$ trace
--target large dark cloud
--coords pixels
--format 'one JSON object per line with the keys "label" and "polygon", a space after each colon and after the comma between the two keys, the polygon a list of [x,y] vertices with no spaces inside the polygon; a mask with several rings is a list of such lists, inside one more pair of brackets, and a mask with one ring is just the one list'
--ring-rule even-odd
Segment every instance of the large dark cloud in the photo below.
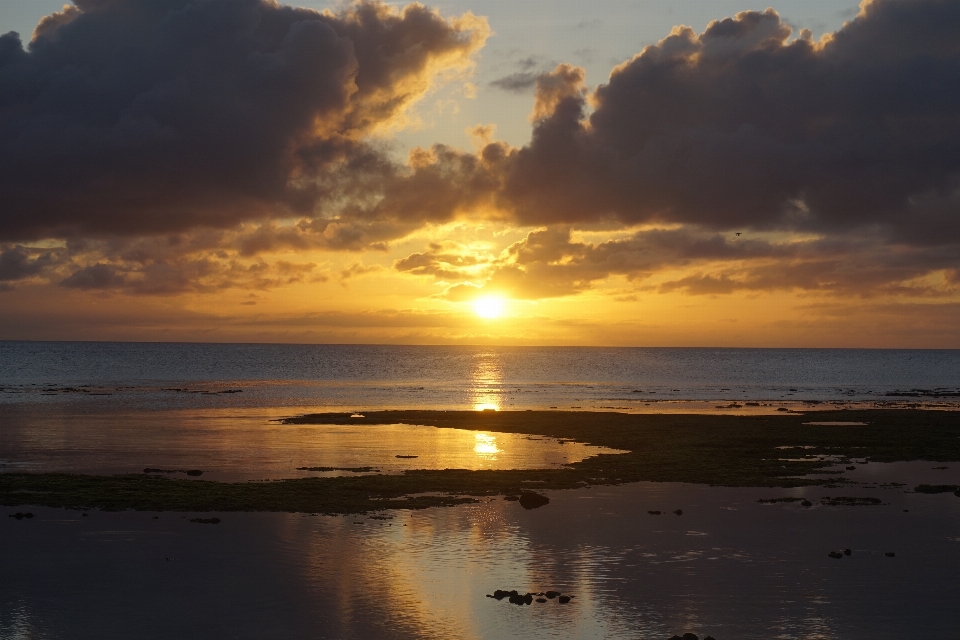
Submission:
{"label": "large dark cloud", "polygon": [[203,226],[230,226],[244,219],[314,214],[321,199],[341,197],[334,169],[372,152],[363,146],[362,136],[394,118],[428,89],[432,76],[446,68],[464,66],[488,34],[485,22],[470,15],[447,21],[419,4],[396,10],[375,2],[363,2],[337,13],[292,8],[264,0],[76,0],[75,5],[42,21],[26,49],[15,32],[0,36],[0,240],[88,234],[165,232]]}
{"label": "large dark cloud", "polygon": [[870,226],[884,229],[890,238],[917,243],[960,241],[960,4],[954,0],[876,0],[864,3],[860,14],[836,33],[816,43],[807,31],[792,39],[791,30],[774,11],[748,12],[712,23],[700,34],[685,26],[613,70],[608,82],[587,97],[582,70],[564,64],[538,79],[533,140],[520,150],[494,143],[482,151],[475,166],[459,165],[486,174],[501,208],[523,224],[582,223],[606,219],[625,224],[652,222],[688,223],[716,229],[799,229],[833,234]]}

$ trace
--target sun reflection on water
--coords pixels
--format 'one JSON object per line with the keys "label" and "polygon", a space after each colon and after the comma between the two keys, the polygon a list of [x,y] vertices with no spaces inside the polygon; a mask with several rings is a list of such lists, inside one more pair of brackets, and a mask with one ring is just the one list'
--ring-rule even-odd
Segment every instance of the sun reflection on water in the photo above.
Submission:
{"label": "sun reflection on water", "polygon": [[503,374],[499,355],[492,352],[482,352],[476,354],[472,376],[472,403],[477,411],[489,410],[500,410],[503,403]]}
{"label": "sun reflection on water", "polygon": [[492,436],[485,433],[478,433],[474,436],[476,441],[474,448],[475,453],[482,459],[491,460],[496,460],[496,454],[503,452],[498,448],[495,436]]}

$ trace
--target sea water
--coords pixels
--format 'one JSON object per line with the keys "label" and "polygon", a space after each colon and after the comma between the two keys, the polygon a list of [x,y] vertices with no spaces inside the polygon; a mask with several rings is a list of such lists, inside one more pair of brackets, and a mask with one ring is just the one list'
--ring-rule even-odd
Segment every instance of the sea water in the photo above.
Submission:
{"label": "sea water", "polygon": [[526,347],[48,342],[0,341],[0,404],[68,404],[83,408],[161,409],[243,407],[306,407],[330,410],[390,409],[562,409],[652,411],[753,402],[770,406],[820,402],[840,405],[865,402],[867,406],[914,405],[952,407],[960,404],[960,350],[789,349]]}

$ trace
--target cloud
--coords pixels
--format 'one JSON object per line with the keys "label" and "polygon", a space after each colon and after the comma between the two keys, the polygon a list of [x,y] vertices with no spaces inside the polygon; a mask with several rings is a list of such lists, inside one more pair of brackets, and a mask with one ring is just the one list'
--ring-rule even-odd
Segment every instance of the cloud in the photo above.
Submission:
{"label": "cloud", "polygon": [[206,226],[227,228],[243,220],[331,214],[321,206],[345,195],[338,191],[337,171],[378,154],[364,142],[364,135],[397,122],[408,106],[424,95],[437,75],[467,68],[489,31],[485,21],[470,14],[448,20],[416,3],[398,10],[376,1],[360,2],[333,13],[294,8],[265,0],[202,1],[76,0],[75,4],[41,21],[26,49],[15,32],[0,37],[0,240],[87,235],[164,233]]}
{"label": "cloud", "polygon": [[514,93],[524,93],[535,87],[538,74],[530,72],[516,72],[489,82],[490,86]]}
{"label": "cloud", "polygon": [[37,275],[56,262],[56,255],[51,250],[33,249],[18,245],[14,245],[0,251],[0,283],[22,280]]}
{"label": "cloud", "polygon": [[605,220],[623,225],[677,223],[721,230],[788,230],[836,234],[867,228],[880,229],[892,240],[934,244],[960,242],[960,37],[960,4],[949,0],[877,0],[865,2],[857,18],[817,43],[805,32],[793,40],[791,30],[775,11],[747,12],[711,23],[701,34],[688,27],[675,27],[670,35],[614,69],[607,83],[586,94],[583,69],[566,64],[537,77],[532,141],[521,149],[493,143],[480,152],[475,163],[437,155],[458,180],[492,185],[497,209],[522,225],[587,224]]}

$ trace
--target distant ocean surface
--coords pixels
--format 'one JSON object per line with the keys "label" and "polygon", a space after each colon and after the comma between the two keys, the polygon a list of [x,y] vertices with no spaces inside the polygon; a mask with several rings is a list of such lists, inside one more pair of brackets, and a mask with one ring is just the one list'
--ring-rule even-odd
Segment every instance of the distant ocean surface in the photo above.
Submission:
{"label": "distant ocean surface", "polygon": [[304,407],[352,410],[384,408],[484,409],[612,409],[638,411],[672,410],[692,405],[761,403],[765,407],[798,404],[955,407],[960,404],[960,350],[897,350],[529,347],[52,342],[0,341],[0,404],[55,404],[70,408],[150,410],[159,409]]}

